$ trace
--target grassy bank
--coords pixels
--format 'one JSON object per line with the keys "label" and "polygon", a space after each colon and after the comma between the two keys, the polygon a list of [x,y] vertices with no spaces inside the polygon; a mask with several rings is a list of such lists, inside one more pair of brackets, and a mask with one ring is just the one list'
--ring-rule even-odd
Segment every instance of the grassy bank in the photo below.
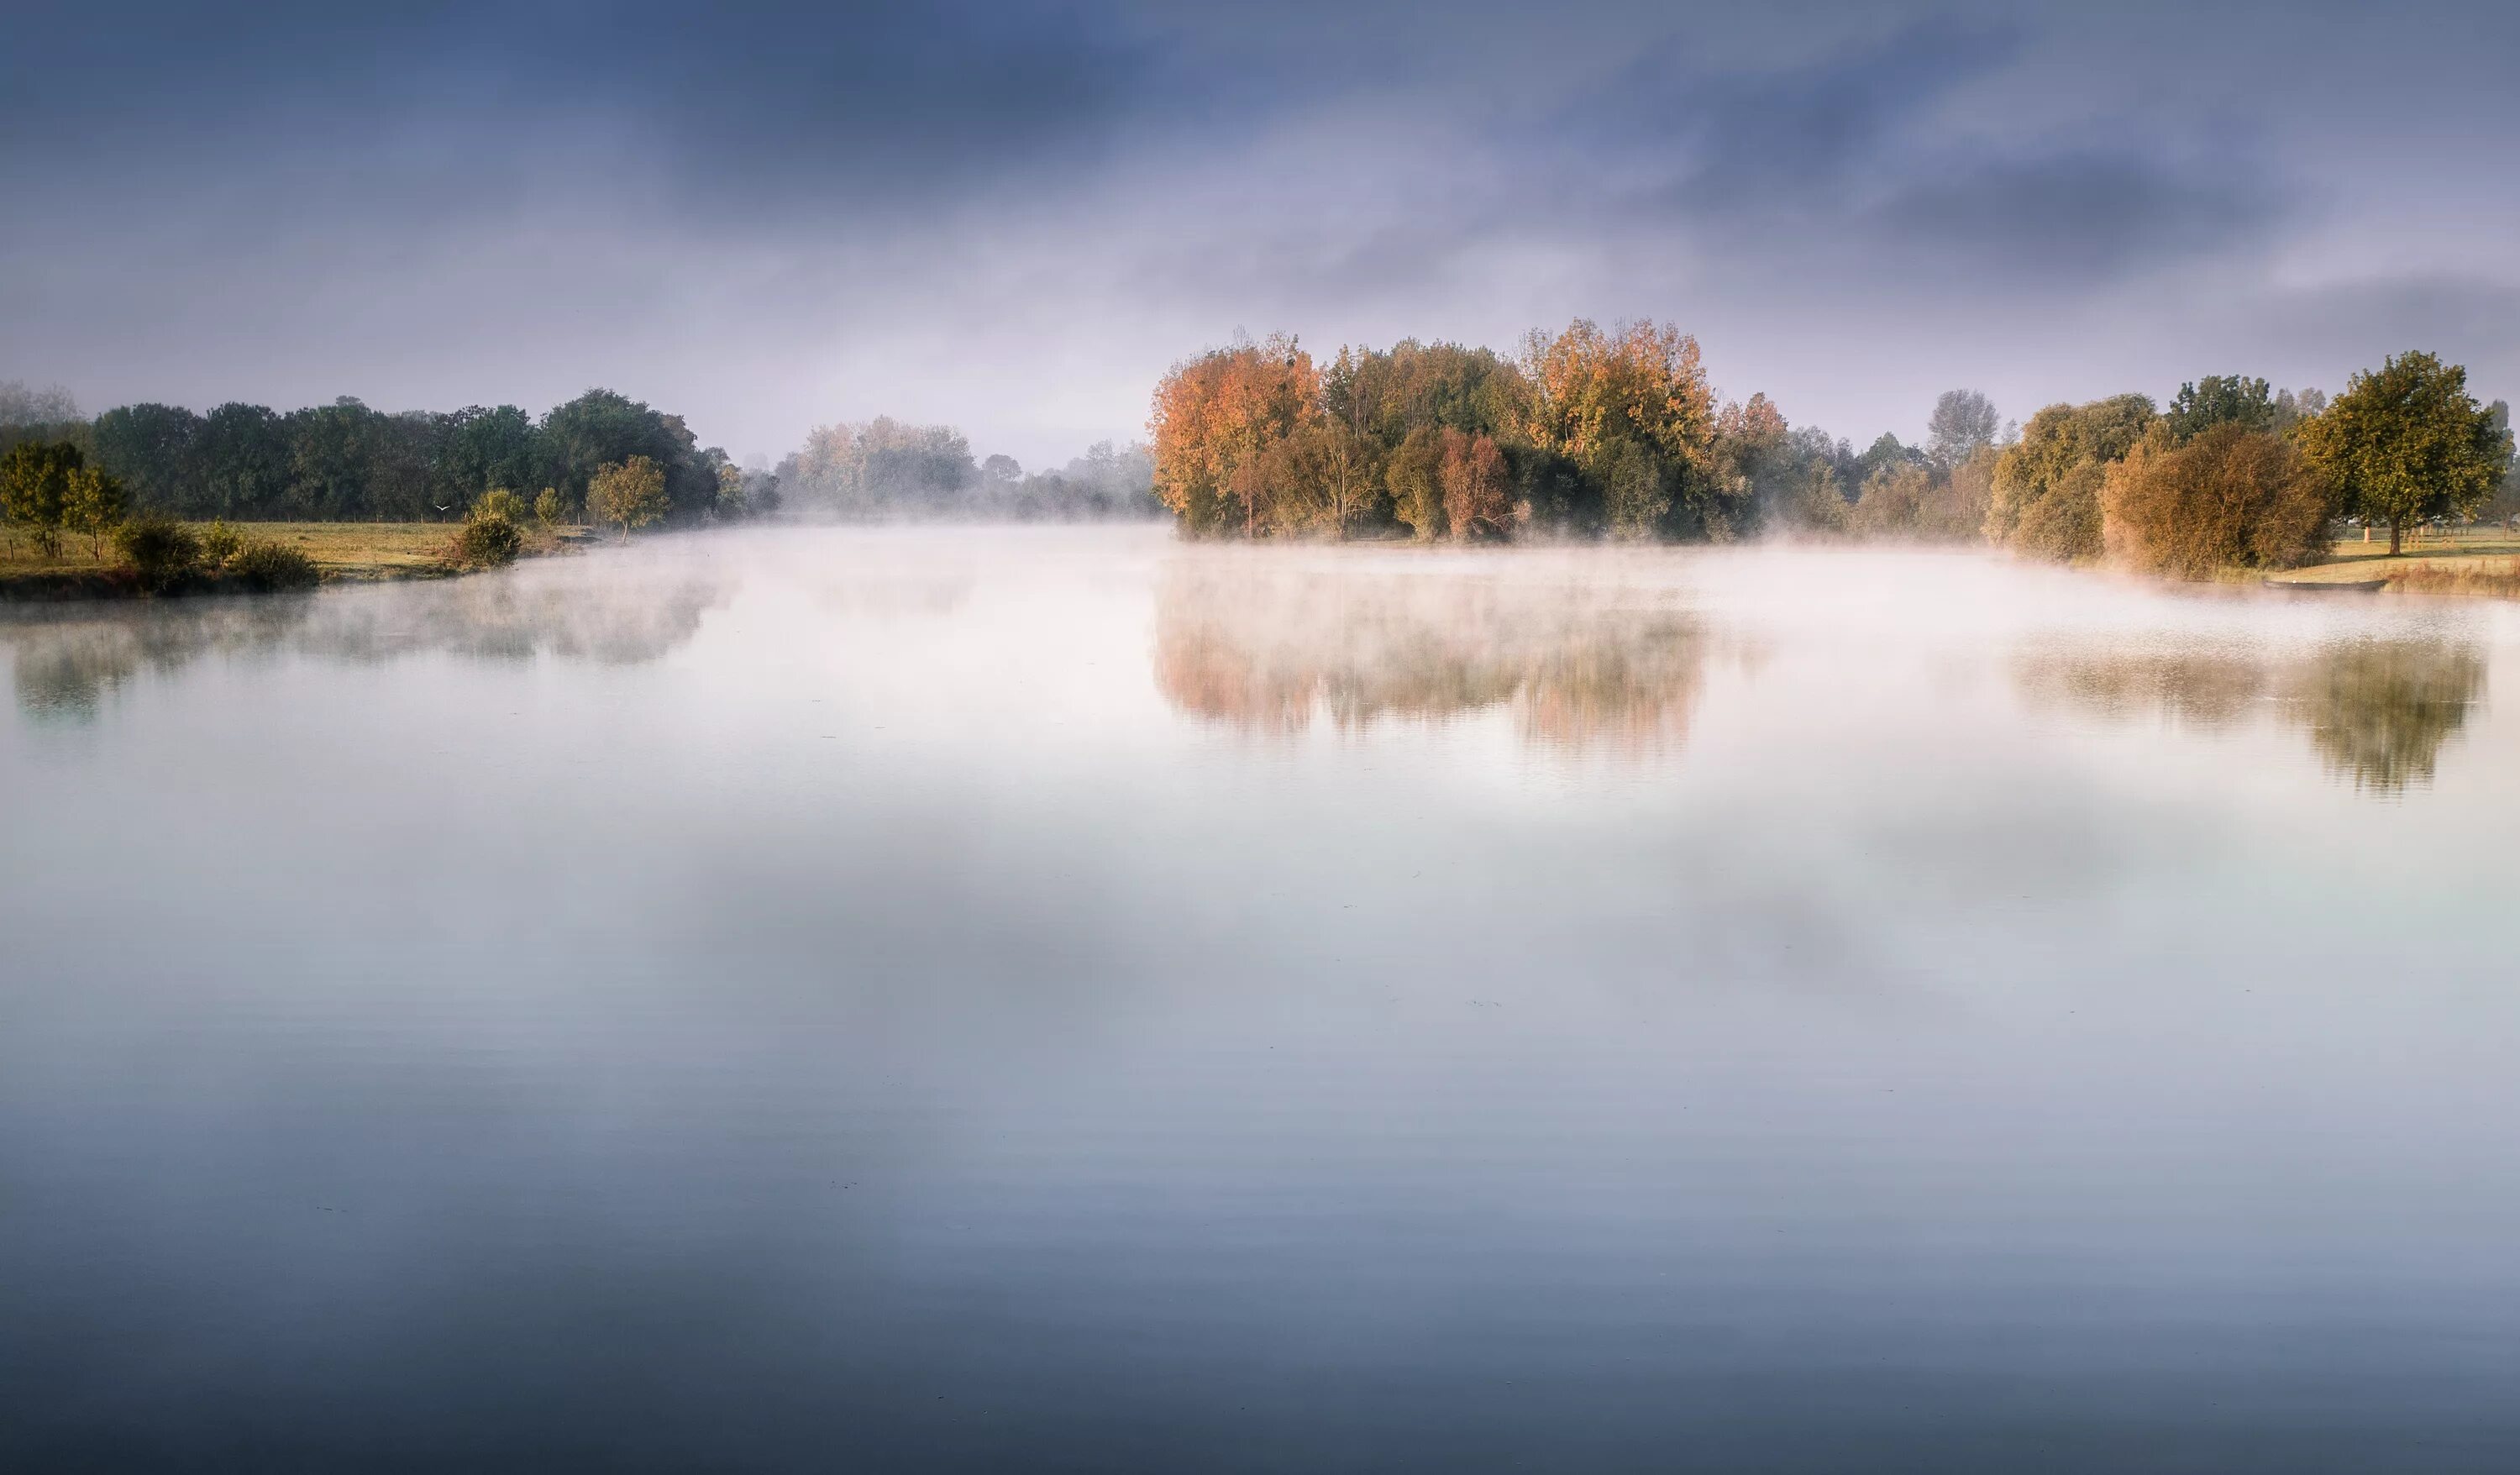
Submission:
{"label": "grassy bank", "polygon": [[[367,582],[450,576],[462,571],[448,560],[449,547],[459,525],[437,522],[251,522],[229,524],[246,538],[273,540],[307,556],[325,582]],[[0,598],[46,598],[109,597],[127,592],[119,578],[120,560],[110,539],[99,559],[84,537],[66,538],[59,558],[46,559],[27,538],[0,538]],[[553,553],[585,535],[565,529],[558,534],[528,531],[523,553],[526,558]],[[193,532],[202,533],[209,523],[190,523]]]}
{"label": "grassy bank", "polygon": [[2271,577],[2270,584],[2337,585],[2385,581],[2389,590],[2407,592],[2520,596],[2520,537],[2496,524],[2483,524],[2417,539],[2410,536],[2399,558],[2389,557],[2384,532],[2368,543],[2353,540],[2338,543],[2328,560]]}

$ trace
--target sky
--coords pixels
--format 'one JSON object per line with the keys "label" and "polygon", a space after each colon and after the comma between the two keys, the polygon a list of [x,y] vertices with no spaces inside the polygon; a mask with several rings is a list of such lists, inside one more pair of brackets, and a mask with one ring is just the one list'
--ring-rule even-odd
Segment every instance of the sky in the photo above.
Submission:
{"label": "sky", "polygon": [[862,5],[502,3],[196,5],[19,0],[0,62],[0,379],[66,386],[89,412],[124,402],[316,404],[346,394],[389,410],[517,402],[536,412],[599,383],[686,416],[704,443],[774,461],[816,425],[886,415],[963,426],[976,449],[1055,465],[1096,440],[1142,437],[1150,388],[1171,363],[1242,334],[1291,333],[1317,351],[1411,336],[1512,347],[1529,328],[1653,317],[1697,335],[1717,388],[1862,442],[1886,429],[1916,440],[1938,390],[1973,386],[2020,420],[2042,405],[2235,372],[2332,390],[2387,354],[2422,346],[2468,365],[2481,397],[2520,397],[2520,4],[1680,4],[1044,3]]}

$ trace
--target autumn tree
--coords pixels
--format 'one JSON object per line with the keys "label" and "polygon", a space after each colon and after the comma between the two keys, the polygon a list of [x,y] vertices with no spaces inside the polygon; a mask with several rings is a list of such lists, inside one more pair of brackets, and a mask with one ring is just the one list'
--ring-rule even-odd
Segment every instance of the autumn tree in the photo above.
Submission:
{"label": "autumn tree", "polygon": [[1157,386],[1151,416],[1155,494],[1192,535],[1215,535],[1238,522],[1244,537],[1259,536],[1265,508],[1277,489],[1259,460],[1271,445],[1313,424],[1320,416],[1320,378],[1309,355],[1290,337],[1274,336],[1260,343],[1245,342],[1177,364]]}
{"label": "autumn tree", "polygon": [[2108,464],[2124,457],[2155,420],[2153,401],[2141,394],[2125,394],[2081,405],[2052,404],[2034,415],[2018,441],[2002,450],[1996,464],[1985,528],[1989,540],[2022,551],[2062,560],[2098,556],[2103,548],[2099,495]]}
{"label": "autumn tree", "polygon": [[2324,412],[2301,424],[2296,432],[2303,451],[2332,483],[2347,512],[2390,528],[2390,554],[2400,554],[2405,523],[2429,516],[2471,513],[2492,497],[2511,462],[2511,433],[2467,392],[2464,366],[2445,365],[2431,353],[2412,351],[2391,358],[2376,372],[2356,374]]}
{"label": "autumn tree", "polygon": [[2125,458],[2107,468],[2102,495],[2103,542],[2111,558],[2130,566],[2182,578],[2206,579],[2228,568],[2287,569],[2313,560],[2328,548],[2329,497],[2325,481],[2287,440],[2231,419],[2182,441],[2166,426],[2140,441]]}
{"label": "autumn tree", "polygon": [[631,456],[627,461],[601,467],[588,479],[587,514],[595,522],[619,526],[624,542],[633,529],[660,520],[668,510],[664,469],[648,456]]}
{"label": "autumn tree", "polygon": [[1619,538],[1727,536],[1738,527],[1750,504],[1746,490],[1719,485],[1710,464],[1715,421],[1714,400],[1694,338],[1644,320],[1605,334],[1594,322],[1578,319],[1553,338],[1535,333],[1526,341],[1521,370],[1531,385],[1526,432],[1541,451],[1564,456],[1600,488],[1608,529]]}

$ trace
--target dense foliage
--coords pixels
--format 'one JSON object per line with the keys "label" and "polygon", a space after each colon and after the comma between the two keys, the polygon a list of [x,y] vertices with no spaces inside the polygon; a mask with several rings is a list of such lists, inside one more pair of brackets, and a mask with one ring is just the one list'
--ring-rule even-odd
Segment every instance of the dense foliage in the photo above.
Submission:
{"label": "dense foliage", "polygon": [[2251,425],[2272,421],[2236,417],[2216,423],[2182,443],[2167,422],[2107,469],[2101,499],[2104,545],[2112,559],[2131,567],[2185,578],[2209,578],[2225,568],[2281,569],[2313,561],[2328,550],[2332,508],[2328,484],[2286,439]]}

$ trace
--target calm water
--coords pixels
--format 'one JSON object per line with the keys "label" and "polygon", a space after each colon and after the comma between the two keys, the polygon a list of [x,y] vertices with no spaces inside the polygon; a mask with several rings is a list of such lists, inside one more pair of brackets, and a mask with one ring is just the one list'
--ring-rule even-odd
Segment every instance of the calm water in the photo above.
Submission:
{"label": "calm water", "polygon": [[0,613],[13,708],[0,709],[0,1469],[2505,1471],[2520,1465],[2520,617],[2494,605],[2184,594],[1952,555],[1190,550],[1151,530],[701,536],[466,581],[260,601]]}

